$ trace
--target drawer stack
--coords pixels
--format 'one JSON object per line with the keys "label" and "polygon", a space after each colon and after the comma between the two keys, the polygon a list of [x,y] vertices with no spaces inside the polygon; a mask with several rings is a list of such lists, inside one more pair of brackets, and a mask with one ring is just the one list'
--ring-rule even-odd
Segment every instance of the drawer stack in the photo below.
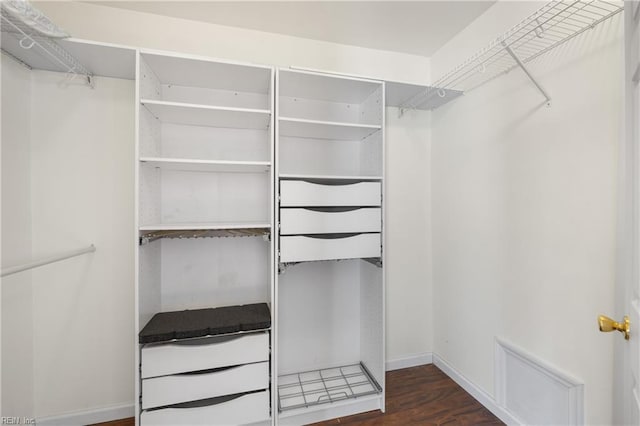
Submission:
{"label": "drawer stack", "polygon": [[327,184],[296,180],[281,180],[280,185],[280,262],[291,262],[361,258],[375,258],[381,256],[381,182],[361,182],[341,184]]}
{"label": "drawer stack", "polygon": [[[271,325],[263,319],[258,319],[261,313],[268,319],[269,312],[265,305],[249,305],[235,307],[157,314],[140,334],[141,346],[141,425],[168,424],[245,424],[268,420],[270,415],[270,375],[269,360],[270,356],[269,331],[263,329],[245,332],[245,329],[260,328]],[[173,334],[190,337],[160,342],[154,341]],[[222,318],[213,329],[202,318]],[[251,317],[249,323],[234,319],[225,324],[224,320],[235,315],[246,318]],[[233,327],[235,332],[219,336],[210,335]],[[195,319],[200,328],[187,325]],[[193,334],[203,336],[193,338]]]}

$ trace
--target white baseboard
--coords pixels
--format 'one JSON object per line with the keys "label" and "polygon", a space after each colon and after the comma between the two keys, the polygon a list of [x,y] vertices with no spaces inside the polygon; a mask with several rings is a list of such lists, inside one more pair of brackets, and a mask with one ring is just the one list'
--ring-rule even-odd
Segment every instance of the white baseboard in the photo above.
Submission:
{"label": "white baseboard", "polygon": [[135,412],[133,403],[132,404],[121,405],[87,410],[72,412],[61,415],[37,418],[35,424],[44,426],[49,425],[79,426],[110,421],[133,417]]}
{"label": "white baseboard", "polygon": [[485,391],[466,378],[458,371],[436,354],[433,354],[433,364],[441,370],[459,385],[480,403],[502,421],[508,425],[520,425],[521,423],[512,415],[507,411],[498,405],[493,397],[492,397]]}
{"label": "white baseboard", "polygon": [[406,368],[429,364],[433,363],[433,354],[430,352],[424,353],[396,359],[386,361],[386,371],[391,371]]}

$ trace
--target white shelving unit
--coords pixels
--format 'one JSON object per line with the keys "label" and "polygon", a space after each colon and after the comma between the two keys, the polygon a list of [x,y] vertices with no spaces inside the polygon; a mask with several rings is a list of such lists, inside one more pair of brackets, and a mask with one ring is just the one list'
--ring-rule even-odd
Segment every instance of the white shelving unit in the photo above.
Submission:
{"label": "white shelving unit", "polygon": [[[155,314],[266,303],[273,309],[273,287],[274,243],[270,237],[273,233],[274,165],[273,124],[273,68],[216,61],[204,58],[141,50],[137,62],[137,164],[136,279],[137,333],[141,332]],[[271,423],[271,329],[261,329],[248,333],[237,333],[232,340],[203,336],[185,347],[178,341],[142,343],[137,354],[137,419],[142,424],[182,421],[206,424],[215,418],[230,423],[260,422]],[[169,373],[149,373],[152,367]],[[221,367],[230,368],[220,372],[208,370]]]}
{"label": "white shelving unit", "polygon": [[277,74],[276,169],[279,206],[276,210],[279,233],[277,240],[278,271],[276,275],[277,325],[276,341],[277,403],[279,424],[303,424],[376,409],[384,410],[384,264],[383,196],[384,180],[384,82],[310,72],[280,69]]}

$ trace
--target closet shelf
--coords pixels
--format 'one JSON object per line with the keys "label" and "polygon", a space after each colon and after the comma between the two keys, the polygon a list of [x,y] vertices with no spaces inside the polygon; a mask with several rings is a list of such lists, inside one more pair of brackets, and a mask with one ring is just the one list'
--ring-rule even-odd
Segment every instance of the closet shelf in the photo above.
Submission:
{"label": "closet shelf", "polygon": [[59,28],[41,12],[32,6],[29,2],[14,0],[5,0],[0,3],[2,28],[1,47],[3,52],[30,68],[43,69],[68,73],[72,77],[80,75],[86,79],[88,85],[93,86],[93,73],[88,69],[70,53],[60,45],[59,41],[70,36]]}
{"label": "closet shelf", "polygon": [[[526,68],[526,64],[623,11],[622,2],[613,2],[602,0],[572,0],[570,1],[551,1],[494,40],[487,46],[442,76],[429,87],[424,88],[403,102],[400,107],[402,112],[408,109],[425,109],[425,105],[439,106],[460,96],[461,92],[468,92],[520,66],[548,101],[552,99]],[[440,101],[434,102],[438,97]]]}
{"label": "closet shelf", "polygon": [[278,380],[278,407],[280,412],[299,408],[303,408],[371,395],[379,394],[381,389],[362,363],[339,367],[316,370],[280,376]]}
{"label": "closet shelf", "polygon": [[332,140],[345,140],[352,141],[364,139],[377,132],[381,129],[381,125],[374,125],[354,123],[337,122],[313,120],[287,117],[279,117],[280,131],[280,136]]}
{"label": "closet shelf", "polygon": [[258,173],[269,172],[271,166],[270,162],[262,161],[231,161],[203,160],[172,158],[148,157],[141,157],[140,162],[144,165],[159,168],[165,170],[182,171],[205,172],[245,173]]}
{"label": "closet shelf", "polygon": [[266,130],[269,126],[271,114],[269,110],[238,108],[176,102],[142,99],[140,102],[159,120],[164,123],[168,123],[199,126]]}
{"label": "closet shelf", "polygon": [[266,223],[254,223],[250,222],[244,223],[224,223],[219,222],[215,223],[199,223],[177,224],[167,224],[147,225],[139,227],[140,239],[140,243],[148,243],[163,238],[207,238],[230,237],[244,237],[263,236],[265,237],[270,235],[270,224]]}

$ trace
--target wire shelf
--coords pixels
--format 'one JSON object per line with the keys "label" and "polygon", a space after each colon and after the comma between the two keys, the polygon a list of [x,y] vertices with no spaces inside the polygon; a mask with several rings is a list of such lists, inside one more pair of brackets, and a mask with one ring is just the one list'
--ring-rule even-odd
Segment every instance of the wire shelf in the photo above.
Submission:
{"label": "wire shelf", "polygon": [[[403,102],[401,109],[416,109],[433,102],[434,97],[454,99],[462,92],[468,92],[519,66],[526,70],[523,65],[531,61],[621,12],[623,8],[622,2],[617,2],[602,0],[572,0],[570,1],[551,1],[492,42],[486,47],[441,77],[429,87]],[[438,106],[447,102],[439,102]]]}
{"label": "wire shelf", "polygon": [[80,75],[86,78],[89,85],[93,85],[93,74],[72,55],[57,43],[55,39],[66,38],[70,36],[62,31],[51,21],[39,11],[31,6],[27,1],[11,0],[5,0],[0,3],[1,30],[4,37],[14,37],[18,43],[19,48],[30,55],[21,55],[16,50],[10,51],[3,46],[2,50],[10,56],[15,58],[29,67],[33,66],[23,56],[37,55],[54,65],[59,71],[68,73],[73,76]]}
{"label": "wire shelf", "polygon": [[176,239],[193,238],[217,238],[240,237],[249,237],[262,236],[267,239],[270,234],[270,229],[266,228],[235,228],[233,229],[199,229],[177,230],[162,230],[140,231],[140,240],[141,244],[149,243],[162,238]]}
{"label": "wire shelf", "polygon": [[303,408],[371,395],[381,393],[381,388],[370,374],[364,365],[361,363],[333,368],[316,370],[280,376],[278,380],[278,403],[280,412],[299,408]]}

